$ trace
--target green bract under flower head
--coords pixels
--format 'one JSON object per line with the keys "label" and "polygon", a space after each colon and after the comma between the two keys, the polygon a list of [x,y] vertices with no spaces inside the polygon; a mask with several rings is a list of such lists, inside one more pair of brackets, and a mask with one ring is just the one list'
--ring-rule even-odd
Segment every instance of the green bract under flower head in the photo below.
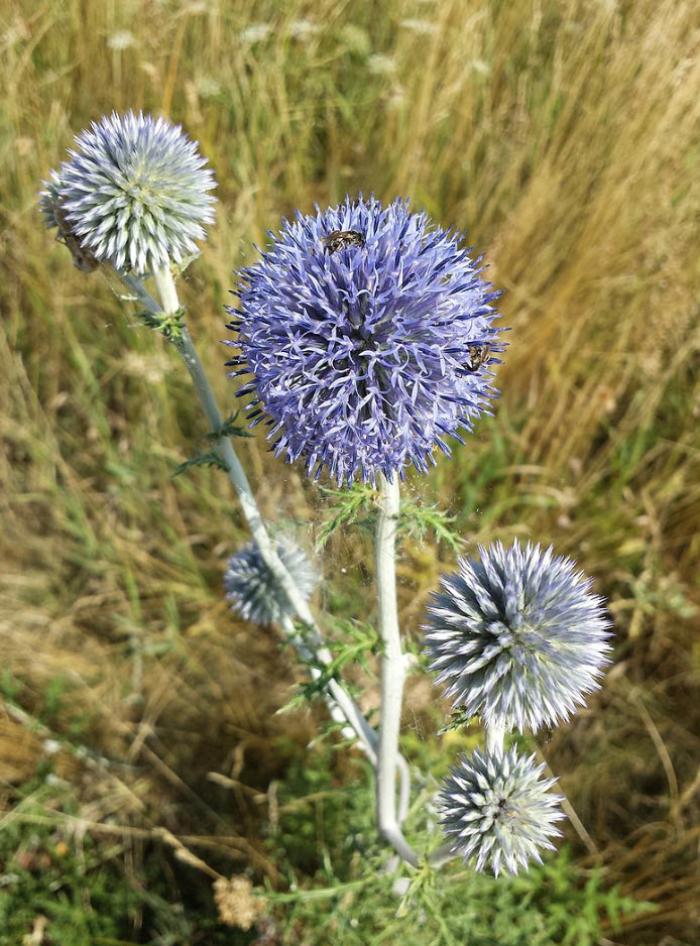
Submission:
{"label": "green bract under flower head", "polygon": [[115,113],[95,123],[76,138],[76,148],[58,172],[53,173],[42,194],[41,205],[47,227],[58,227],[61,234],[76,239],[82,248],[98,261],[111,263],[117,270],[145,273],[183,259],[197,250],[195,241],[205,237],[204,225],[213,221],[215,198],[209,193],[215,186],[213,175],[197,147],[180,128],[161,118],[129,112],[122,116]]}

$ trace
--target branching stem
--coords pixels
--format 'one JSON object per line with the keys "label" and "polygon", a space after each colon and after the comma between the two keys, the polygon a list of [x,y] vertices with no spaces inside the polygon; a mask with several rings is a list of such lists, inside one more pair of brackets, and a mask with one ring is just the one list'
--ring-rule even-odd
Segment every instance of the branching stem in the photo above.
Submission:
{"label": "branching stem", "polygon": [[[259,511],[249,482],[229,437],[223,435],[217,440],[216,449],[227,470],[231,482],[238,496],[246,520],[263,558],[284,591],[297,618],[308,629],[305,638],[313,646],[316,661],[329,666],[332,660],[331,654],[323,644],[321,632],[305,599],[277,554]],[[374,729],[370,726],[358,705],[338,680],[331,679],[327,687],[332,717],[337,720],[340,714],[349,725],[373,766],[377,767],[379,737]],[[183,324],[179,337],[174,343],[184,362],[212,431],[216,432],[222,430],[222,418],[212,389],[187,327]],[[128,274],[116,273],[120,279],[152,315],[176,313],[181,307],[171,269],[165,268],[154,273],[154,280],[161,302],[153,298],[140,279]],[[406,761],[400,755],[396,763],[401,779],[401,803],[399,815],[402,821],[407,812],[409,795],[409,773]],[[292,638],[293,625],[291,621],[282,628]]]}

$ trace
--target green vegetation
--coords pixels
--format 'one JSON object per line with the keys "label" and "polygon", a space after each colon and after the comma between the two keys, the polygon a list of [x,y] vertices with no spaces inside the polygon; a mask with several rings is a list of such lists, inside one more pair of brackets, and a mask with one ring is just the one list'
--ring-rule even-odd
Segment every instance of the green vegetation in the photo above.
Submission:
{"label": "green vegetation", "polygon": [[[700,69],[694,45],[698,18],[690,0],[597,2],[544,0],[285,2],[15,0],[1,10],[0,165],[0,438],[0,628],[3,651],[0,727],[0,943],[18,944],[266,944],[593,944],[692,946],[697,940],[698,779],[700,546],[700,270],[697,251]],[[185,374],[161,334],[148,330],[102,273],[86,276],[41,226],[35,192],[79,129],[106,111],[131,107],[163,112],[183,124],[216,168],[220,209],[212,237],[182,279],[189,324],[226,411],[237,407],[221,344],[234,268],[247,263],[281,215],[357,192],[407,196],[485,253],[510,333],[494,415],[428,477],[408,477],[399,568],[402,624],[417,651],[426,598],[457,552],[497,538],[532,537],[576,558],[608,597],[616,629],[616,664],[587,711],[539,745],[585,829],[566,828],[567,850],[524,878],[496,883],[453,866],[439,876],[418,874],[402,897],[393,892],[371,829],[371,785],[361,762],[324,729],[324,708],[298,671],[272,634],[234,621],[220,591],[226,558],[247,536],[224,475],[201,460],[212,447]],[[374,672],[370,491],[329,494],[273,458],[259,433],[239,446],[266,515],[302,532],[309,519],[323,553],[325,578],[316,604],[334,615],[335,662],[352,684]],[[407,685],[405,754],[414,766],[437,777],[480,736],[476,728],[452,725],[428,679],[416,668]],[[220,923],[211,883],[218,874],[250,876],[272,919],[249,933]],[[420,838],[426,806],[413,812],[413,829]]]}
{"label": "green vegetation", "polygon": [[[618,930],[625,919],[648,915],[654,908],[606,887],[602,869],[576,867],[567,848],[524,876],[499,880],[455,866],[446,871],[386,872],[386,855],[377,849],[372,822],[373,792],[369,770],[355,773],[342,788],[332,783],[330,748],[313,756],[312,765],[300,757],[289,769],[279,800],[279,817],[266,844],[287,883],[285,893],[260,887],[254,892],[262,905],[265,926],[274,932],[273,942],[291,946],[303,930],[303,943],[313,946],[334,937],[348,946],[388,943],[395,937],[408,944],[487,946],[495,941],[506,946],[594,946],[605,932]],[[163,870],[162,852],[152,839],[138,851],[138,830],[96,839],[79,828],[81,807],[71,787],[46,772],[26,784],[0,834],[0,946],[14,946],[28,930],[50,931],[51,941],[74,946],[112,946],[131,942],[160,946],[183,943],[249,944],[255,936],[219,923],[211,896],[198,903],[190,888],[191,879],[176,862]]]}
{"label": "green vegetation", "polygon": [[[161,858],[152,850],[135,866],[129,839],[116,837],[98,842],[81,830],[78,806],[67,789],[50,789],[36,781],[25,786],[26,796],[19,802],[0,833],[0,858],[4,867],[0,879],[0,946],[15,946],[26,943],[59,943],[68,946],[121,946],[125,943],[143,942],[156,946],[169,944],[206,942],[212,946],[247,942],[250,937],[232,935],[217,920],[213,903],[193,922],[178,895],[178,879],[175,875],[163,876]],[[137,932],[147,928],[146,940]]]}

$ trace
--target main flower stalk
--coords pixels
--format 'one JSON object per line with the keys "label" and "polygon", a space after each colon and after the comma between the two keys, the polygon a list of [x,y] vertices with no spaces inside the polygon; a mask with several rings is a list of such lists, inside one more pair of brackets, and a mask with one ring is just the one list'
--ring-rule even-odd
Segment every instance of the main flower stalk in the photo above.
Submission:
{"label": "main flower stalk", "polygon": [[389,481],[382,474],[379,478],[380,488],[380,503],[376,531],[376,576],[378,599],[379,631],[383,647],[381,662],[381,699],[379,749],[377,772],[377,817],[380,833],[387,839],[402,858],[415,867],[418,863],[418,857],[403,836],[397,815],[396,780],[399,755],[399,738],[405,669],[399,627],[396,592],[395,546],[400,503],[399,481],[395,474]]}

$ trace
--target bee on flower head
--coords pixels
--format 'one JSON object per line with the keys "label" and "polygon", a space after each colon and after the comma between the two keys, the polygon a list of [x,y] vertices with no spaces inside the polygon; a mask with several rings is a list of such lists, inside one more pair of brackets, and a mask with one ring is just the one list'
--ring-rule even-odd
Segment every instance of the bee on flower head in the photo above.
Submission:
{"label": "bee on flower head", "polygon": [[98,268],[100,263],[89,250],[83,247],[78,238],[72,231],[57,199],[52,207],[57,227],[57,239],[64,244],[71,254],[75,266],[83,272],[92,272]]}
{"label": "bee on flower head", "polygon": [[326,252],[330,255],[340,249],[351,246],[363,248],[366,242],[363,234],[355,230],[334,230],[322,239]]}
{"label": "bee on flower head", "polygon": [[477,371],[483,366],[489,364],[490,360],[491,348],[487,345],[468,345],[469,361],[466,367],[468,372],[473,373]]}

